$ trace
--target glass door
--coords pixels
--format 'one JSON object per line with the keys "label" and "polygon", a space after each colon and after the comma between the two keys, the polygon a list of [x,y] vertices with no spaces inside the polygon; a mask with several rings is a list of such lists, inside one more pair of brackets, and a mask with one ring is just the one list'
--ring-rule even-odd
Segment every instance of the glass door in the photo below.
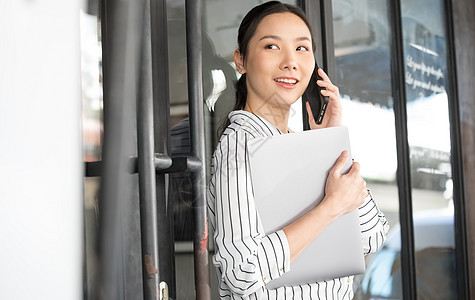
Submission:
{"label": "glass door", "polygon": [[448,94],[447,48],[444,1],[425,1],[401,0],[401,9],[406,88],[407,124],[410,160],[415,248],[415,257],[417,296],[421,299],[457,299],[457,279],[455,245],[453,189],[451,157],[451,145]]}
{"label": "glass door", "polygon": [[[454,185],[452,180],[451,127],[449,116],[450,98],[448,94],[449,87],[448,46],[446,17],[449,12],[444,1],[371,1],[333,0],[334,47],[337,84],[340,88],[345,115],[343,121],[356,131],[351,131],[356,159],[361,162],[363,175],[392,227],[384,248],[367,260],[367,272],[361,277],[354,299],[402,299],[410,296],[422,299],[458,299],[457,261],[454,220]],[[407,153],[401,150],[407,142]],[[407,236],[408,240],[401,240],[401,236]],[[398,140],[394,132],[399,132]]]}
{"label": "glass door", "polygon": [[384,213],[392,229],[388,235],[385,247],[372,256],[367,258],[367,269],[365,274],[354,279],[358,284],[355,294],[355,299],[369,299],[375,295],[387,299],[402,299],[401,270],[397,268],[400,257],[400,231],[397,225],[399,221],[399,203],[398,188],[396,180],[397,163],[394,105],[394,96],[391,84],[391,27],[389,11],[389,1],[332,0],[333,12],[334,46],[336,83],[339,87],[343,110],[343,123],[349,127],[354,159],[361,164],[361,173],[371,191],[379,207]]}

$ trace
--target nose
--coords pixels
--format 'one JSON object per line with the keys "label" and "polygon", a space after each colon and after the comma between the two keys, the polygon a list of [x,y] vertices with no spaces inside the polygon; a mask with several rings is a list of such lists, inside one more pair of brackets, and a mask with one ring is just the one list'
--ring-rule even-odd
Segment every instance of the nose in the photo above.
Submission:
{"label": "nose", "polygon": [[283,70],[287,69],[290,70],[297,70],[298,68],[297,60],[296,55],[296,51],[291,49],[287,49],[283,51],[282,52],[282,59],[280,67]]}

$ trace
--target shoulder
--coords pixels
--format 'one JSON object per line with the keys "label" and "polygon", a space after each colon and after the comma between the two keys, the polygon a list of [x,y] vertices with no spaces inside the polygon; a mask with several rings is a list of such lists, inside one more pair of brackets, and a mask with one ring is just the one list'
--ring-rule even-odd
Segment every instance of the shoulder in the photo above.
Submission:
{"label": "shoulder", "polygon": [[237,111],[232,111],[229,115],[230,125],[227,126],[223,132],[220,138],[213,156],[214,158],[218,158],[232,154],[230,153],[245,151],[247,142],[253,139],[268,136],[265,131],[265,123],[261,121],[254,115],[245,111],[239,110]]}
{"label": "shoulder", "polygon": [[266,137],[280,134],[279,130],[266,120],[252,113],[242,110],[231,111],[229,115],[230,124],[224,131],[220,138],[213,156],[215,163],[227,157],[245,154],[247,150],[247,142],[253,139]]}
{"label": "shoulder", "polygon": [[229,114],[230,124],[224,131],[222,137],[229,135],[245,135],[249,138],[256,138],[269,136],[279,134],[278,130],[271,124],[267,121],[260,117],[252,113],[242,110],[236,110],[238,111],[233,111]]}
{"label": "shoulder", "polygon": [[248,141],[256,138],[263,137],[261,133],[253,127],[253,125],[244,119],[235,119],[237,120],[232,120],[230,125],[226,128],[220,138],[215,151],[215,156],[224,151],[233,152],[245,149]]}

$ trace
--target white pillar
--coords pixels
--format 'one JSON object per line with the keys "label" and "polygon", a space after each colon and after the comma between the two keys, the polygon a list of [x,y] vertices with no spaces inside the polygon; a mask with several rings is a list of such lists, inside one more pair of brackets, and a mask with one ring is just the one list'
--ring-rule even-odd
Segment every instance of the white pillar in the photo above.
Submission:
{"label": "white pillar", "polygon": [[83,206],[82,191],[81,95],[80,72],[79,13],[83,1],[52,0],[48,1],[26,0],[0,0],[0,222],[0,299],[82,299]]}

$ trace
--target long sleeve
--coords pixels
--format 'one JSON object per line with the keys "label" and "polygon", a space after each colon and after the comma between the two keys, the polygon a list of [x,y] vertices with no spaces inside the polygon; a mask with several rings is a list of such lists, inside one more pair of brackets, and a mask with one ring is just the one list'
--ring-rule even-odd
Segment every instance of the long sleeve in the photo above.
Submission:
{"label": "long sleeve", "polygon": [[363,242],[363,246],[364,254],[374,253],[381,247],[386,239],[386,236],[389,229],[389,225],[383,213],[379,209],[376,204],[371,193],[370,192],[363,205],[358,209],[359,213],[360,225]]}
{"label": "long sleeve", "polygon": [[[349,300],[353,298],[353,276],[349,276],[325,281],[293,286],[284,286],[269,290],[265,285],[271,280],[277,278],[290,270],[290,250],[286,236],[282,230],[266,235],[256,209],[252,185],[246,143],[251,139],[282,134],[279,130],[265,120],[251,113],[242,110],[230,112],[230,123],[221,137],[213,156],[211,164],[211,175],[208,192],[208,215],[210,224],[214,231],[214,250],[213,263],[216,267],[219,284],[219,295],[220,299],[263,300],[302,299]],[[383,214],[379,210],[370,196],[359,210],[361,228],[366,252],[373,252],[382,245],[388,226]]]}
{"label": "long sleeve", "polygon": [[243,131],[230,131],[221,138],[213,160],[213,176],[211,180],[210,187],[213,193],[208,204],[212,222],[215,231],[214,238],[216,250],[213,260],[218,267],[222,278],[233,293],[244,296],[249,295],[262,288],[267,282],[280,276],[290,269],[290,251],[286,237],[282,229],[265,236],[260,219],[255,207],[246,144],[250,135]]}

